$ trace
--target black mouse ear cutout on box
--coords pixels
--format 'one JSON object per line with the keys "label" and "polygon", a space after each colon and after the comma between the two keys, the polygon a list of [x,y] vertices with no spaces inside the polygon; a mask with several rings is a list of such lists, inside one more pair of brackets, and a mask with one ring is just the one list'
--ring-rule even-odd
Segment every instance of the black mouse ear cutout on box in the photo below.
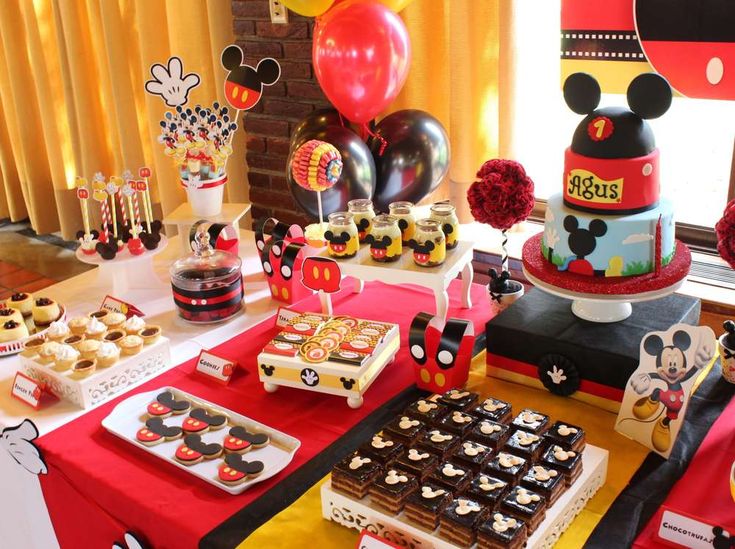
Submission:
{"label": "black mouse ear cutout on box", "polygon": [[658,74],[652,73],[647,73],[637,76],[630,84],[627,91],[627,99],[630,109],[636,114],[644,119],[654,119],[659,117],[666,113],[670,107],[672,102],[672,90],[667,80]]}
{"label": "black mouse ear cutout on box", "polygon": [[304,245],[300,243],[289,243],[284,250],[280,266],[281,275],[284,280],[290,280],[293,275],[295,263]]}
{"label": "black mouse ear cutout on box", "polygon": [[569,108],[574,112],[578,114],[585,115],[589,114],[595,110],[599,104],[601,96],[601,89],[599,84],[595,78],[589,74],[580,72],[572,74],[565,80],[563,88],[563,93],[565,101]]}
{"label": "black mouse ear cutout on box", "polygon": [[262,58],[258,64],[256,70],[258,77],[263,85],[272,85],[280,78],[281,70],[279,63],[274,58]]}
{"label": "black mouse ear cutout on box", "polygon": [[452,319],[448,319],[442,332],[436,356],[436,363],[439,368],[445,370],[451,368],[454,364],[459,354],[460,348],[465,335],[473,335],[473,329],[471,324],[468,320]]}
{"label": "black mouse ear cutout on box", "polygon": [[236,45],[230,45],[223,50],[221,56],[221,62],[224,68],[231,71],[239,67],[242,63],[244,58],[242,49]]}
{"label": "black mouse ear cutout on box", "polygon": [[428,313],[420,312],[414,318],[410,326],[408,339],[410,352],[413,359],[418,365],[423,365],[427,362],[426,335],[426,331],[434,316]]}
{"label": "black mouse ear cutout on box", "polygon": [[691,338],[687,332],[682,330],[678,330],[673,335],[673,345],[677,348],[682,351],[686,351],[690,347],[691,343]]}
{"label": "black mouse ear cutout on box", "polygon": [[664,348],[663,340],[657,335],[650,335],[644,340],[643,345],[644,349],[649,355],[654,356],[658,356]]}

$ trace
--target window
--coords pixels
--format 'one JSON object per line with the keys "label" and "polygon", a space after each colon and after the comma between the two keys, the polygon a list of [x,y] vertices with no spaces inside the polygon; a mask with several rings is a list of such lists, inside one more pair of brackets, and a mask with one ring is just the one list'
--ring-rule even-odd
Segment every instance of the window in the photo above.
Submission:
{"label": "window", "polygon": [[[535,182],[537,198],[543,199],[562,190],[563,151],[569,146],[573,132],[581,118],[566,106],[561,93],[559,48],[560,40],[560,0],[550,0],[543,2],[516,2],[515,57],[515,72],[516,92],[512,150]],[[676,97],[669,111],[661,118],[650,121],[661,153],[661,171],[662,193],[673,200],[678,222],[703,227],[711,233],[727,202],[735,132],[735,102],[693,99]],[[601,106],[626,104],[625,95],[602,94]]]}

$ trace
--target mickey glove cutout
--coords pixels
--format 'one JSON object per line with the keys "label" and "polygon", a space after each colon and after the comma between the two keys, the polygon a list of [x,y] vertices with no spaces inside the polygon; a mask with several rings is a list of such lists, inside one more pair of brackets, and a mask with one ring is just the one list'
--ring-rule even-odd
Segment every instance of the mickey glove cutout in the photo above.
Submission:
{"label": "mickey glove cutout", "polygon": [[48,470],[44,460],[38,448],[33,442],[39,435],[38,429],[31,420],[25,419],[23,422],[16,426],[3,429],[0,433],[0,446],[7,450],[11,457],[19,464],[32,474],[47,474]]}
{"label": "mickey glove cutout", "polygon": [[700,369],[706,366],[710,362],[714,355],[715,349],[712,341],[707,338],[705,338],[700,344],[696,352],[694,362],[694,368]]}
{"label": "mickey glove cutout", "polygon": [[186,104],[188,100],[188,94],[190,90],[196,87],[200,84],[200,78],[198,74],[192,73],[183,76],[183,66],[180,57],[173,56],[168,61],[168,67],[157,63],[151,66],[150,71],[154,79],[146,82],[145,87],[146,91],[153,95],[159,95],[165,102],[167,106],[172,107]]}
{"label": "mickey glove cutout", "polygon": [[642,373],[631,379],[631,385],[634,391],[638,394],[643,394],[647,392],[650,386],[651,382],[650,376],[646,373]]}
{"label": "mickey glove cutout", "polygon": [[243,64],[244,55],[242,49],[236,45],[230,45],[224,49],[221,55],[221,63],[224,68],[230,71],[225,80],[225,97],[229,104],[237,110],[249,110],[257,104],[263,92],[263,86],[273,85],[280,78],[281,70],[279,63],[274,58],[264,58],[259,61],[256,68]]}

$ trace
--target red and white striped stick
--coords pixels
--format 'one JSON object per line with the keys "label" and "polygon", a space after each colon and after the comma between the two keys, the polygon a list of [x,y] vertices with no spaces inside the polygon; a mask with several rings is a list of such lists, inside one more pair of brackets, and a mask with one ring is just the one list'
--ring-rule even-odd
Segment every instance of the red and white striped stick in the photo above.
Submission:
{"label": "red and white striped stick", "polygon": [[109,217],[110,219],[109,210],[109,205],[106,199],[100,203],[101,207],[101,212],[103,227],[104,228],[103,233],[105,236],[104,242],[109,242]]}
{"label": "red and white striped stick", "polygon": [[123,222],[123,226],[127,226],[128,221],[127,212],[125,207],[123,195],[121,191],[122,187],[118,190],[117,195],[120,208],[120,209],[122,213]]}
{"label": "red and white striped stick", "polygon": [[137,192],[133,194],[134,216],[134,221],[136,225],[136,229],[140,224],[140,213],[138,197],[138,193]]}

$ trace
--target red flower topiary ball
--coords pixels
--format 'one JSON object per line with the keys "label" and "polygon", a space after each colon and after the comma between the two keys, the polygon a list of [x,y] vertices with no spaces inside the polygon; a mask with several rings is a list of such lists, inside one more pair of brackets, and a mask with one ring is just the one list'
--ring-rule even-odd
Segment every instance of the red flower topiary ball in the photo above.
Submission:
{"label": "red flower topiary ball", "polygon": [[467,197],[473,217],[479,222],[488,224],[499,230],[509,230],[513,225],[526,219],[530,214],[534,205],[534,185],[521,164],[512,160],[494,159],[485,162],[477,173],[478,180],[473,183],[468,190]]}
{"label": "red flower topiary ball", "polygon": [[731,267],[735,269],[735,199],[729,202],[726,207],[722,217],[715,226],[715,230],[718,243],[717,248],[720,255]]}

